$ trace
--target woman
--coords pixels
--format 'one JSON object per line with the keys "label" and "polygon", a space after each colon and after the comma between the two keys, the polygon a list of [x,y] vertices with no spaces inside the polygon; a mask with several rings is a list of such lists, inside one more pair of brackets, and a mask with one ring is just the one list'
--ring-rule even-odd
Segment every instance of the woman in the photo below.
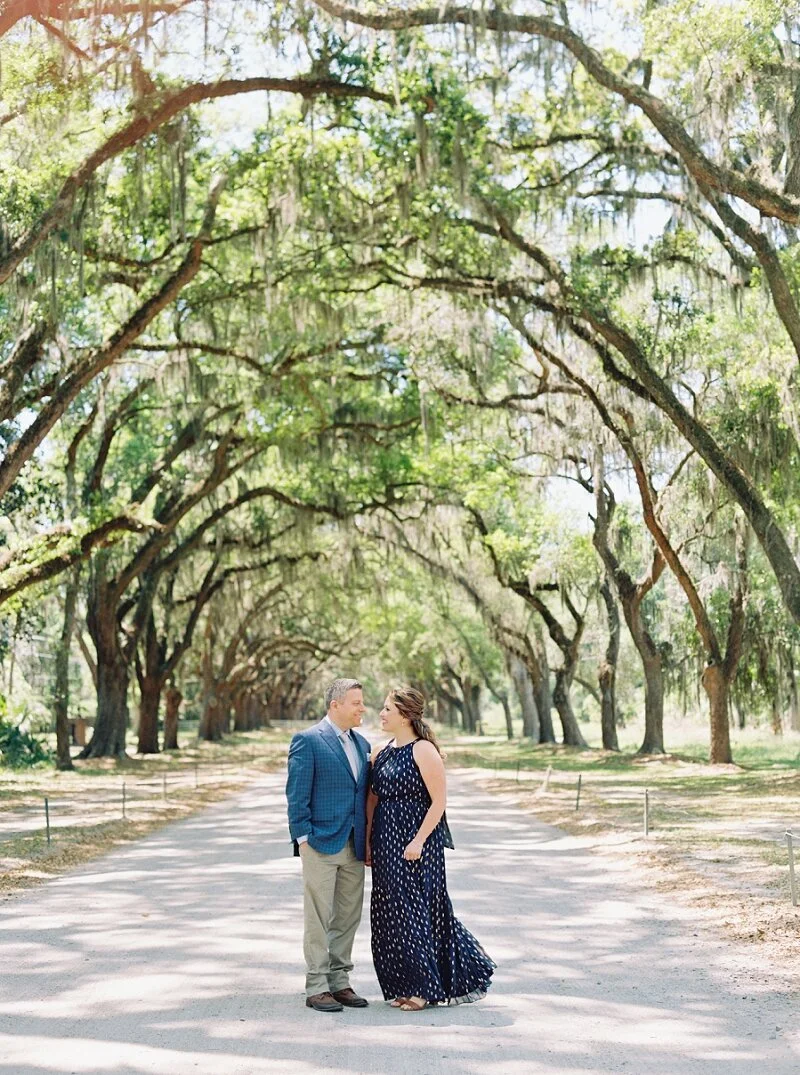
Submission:
{"label": "woman", "polygon": [[474,938],[454,916],[446,885],[443,850],[449,834],[444,819],[446,788],[444,763],[433,733],[423,717],[424,697],[418,690],[406,687],[390,691],[380,715],[381,727],[394,738],[384,747],[373,752],[370,790],[367,807],[367,860],[372,866],[371,926],[373,959],[384,998],[403,1011],[420,1011],[432,1003],[476,1001],[485,995],[495,965]]}

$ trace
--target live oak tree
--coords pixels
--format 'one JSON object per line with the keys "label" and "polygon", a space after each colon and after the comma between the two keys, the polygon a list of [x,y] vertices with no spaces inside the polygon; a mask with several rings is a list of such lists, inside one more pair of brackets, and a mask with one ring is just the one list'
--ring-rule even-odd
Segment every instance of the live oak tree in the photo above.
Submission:
{"label": "live oak tree", "polygon": [[[333,586],[353,587],[342,548],[325,548],[326,526],[369,548],[367,576],[374,581],[387,541],[414,569],[390,568],[400,642],[380,644],[382,668],[403,670],[472,727],[481,724],[476,692],[495,697],[510,729],[512,679],[529,737],[548,741],[554,700],[567,743],[585,740],[574,699],[600,717],[604,746],[615,747],[615,711],[644,705],[644,751],[664,749],[664,691],[688,695],[699,663],[712,714],[712,757],[728,760],[723,724],[730,704],[764,709],[778,728],[781,705],[800,711],[794,684],[800,601],[798,564],[797,225],[800,208],[796,13],[773,1],[618,5],[534,4],[524,14],[481,4],[272,3],[243,6],[206,1],[113,5],[9,0],[0,6],[4,109],[0,117],[0,505],[0,602],[19,625],[45,599],[60,627],[53,695],[62,764],[68,764],[69,656],[88,618],[101,703],[92,752],[122,750],[131,670],[140,685],[139,748],[156,750],[160,695],[196,664],[200,637],[218,673],[235,625],[212,646],[205,632],[211,606],[234,618],[235,597],[280,585],[277,603],[303,598],[308,616],[286,649],[268,642],[288,635],[277,606],[248,627],[221,682],[238,727],[289,704],[305,707],[338,648],[355,656],[381,635],[379,615],[348,641],[330,627],[328,604],[308,597],[315,562],[279,569],[286,556],[334,555]],[[567,482],[585,497],[585,517],[567,519],[539,549],[540,521]],[[412,615],[421,571],[436,581],[437,608],[425,623]],[[642,667],[618,649],[617,599]],[[332,652],[304,650],[317,618]],[[231,133],[225,101],[248,101]],[[179,40],[192,62],[176,64],[170,49]],[[758,609],[772,630],[752,631]]]}

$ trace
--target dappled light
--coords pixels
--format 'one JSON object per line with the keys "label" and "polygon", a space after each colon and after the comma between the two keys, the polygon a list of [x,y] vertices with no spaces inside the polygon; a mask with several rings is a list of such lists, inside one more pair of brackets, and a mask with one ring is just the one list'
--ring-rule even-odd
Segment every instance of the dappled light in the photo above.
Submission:
{"label": "dappled light", "polygon": [[799,1054],[774,1031],[788,1015],[785,998],[771,990],[766,975],[754,974],[746,988],[733,980],[723,944],[581,849],[565,845],[560,833],[527,819],[512,803],[490,799],[465,778],[455,779],[450,821],[458,848],[447,854],[449,888],[458,914],[483,940],[499,967],[490,994],[481,1004],[428,1009],[413,1021],[380,1002],[370,964],[367,923],[358,934],[354,980],[371,1007],[323,1017],[302,1007],[301,876],[287,839],[281,778],[266,777],[263,785],[34,892],[3,903],[0,935],[7,963],[2,979],[0,1071],[21,1075],[63,1072],[142,1075],[207,1071],[244,1075],[278,1072],[497,1072],[582,1073],[625,1070],[670,1074],[680,1070],[749,1072],[760,1063],[776,1074],[795,1070]]}
{"label": "dappled light", "polygon": [[[798,1036],[788,1000],[800,967],[800,369],[800,7],[768,0],[0,0],[0,1032],[0,1075],[318,1075],[554,1075],[797,1074]],[[374,900],[357,936],[355,995],[345,985],[364,872],[374,849]],[[345,726],[318,725],[329,744],[303,734],[352,691]],[[373,756],[355,731],[364,715],[367,738],[408,752]]]}

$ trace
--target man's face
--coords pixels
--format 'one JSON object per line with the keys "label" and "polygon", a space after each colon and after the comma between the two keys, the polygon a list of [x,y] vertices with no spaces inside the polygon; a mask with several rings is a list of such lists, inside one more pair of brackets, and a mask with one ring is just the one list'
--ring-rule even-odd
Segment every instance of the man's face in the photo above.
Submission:
{"label": "man's face", "polygon": [[332,701],[331,706],[331,716],[340,727],[348,730],[360,726],[363,716],[366,711],[363,699],[363,692],[361,688],[353,688],[346,693],[342,699]]}

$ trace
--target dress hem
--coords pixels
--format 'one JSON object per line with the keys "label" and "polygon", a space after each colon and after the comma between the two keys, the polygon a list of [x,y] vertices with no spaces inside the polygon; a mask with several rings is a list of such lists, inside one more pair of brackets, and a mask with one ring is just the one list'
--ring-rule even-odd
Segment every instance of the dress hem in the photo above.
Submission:
{"label": "dress hem", "polygon": [[[447,1006],[474,1003],[483,999],[487,996],[488,990],[488,986],[484,989],[478,988],[458,997],[446,998],[438,1000],[430,1000],[423,998],[429,1006]],[[386,1003],[399,999],[399,994],[396,996],[390,996],[386,995],[384,999]]]}

